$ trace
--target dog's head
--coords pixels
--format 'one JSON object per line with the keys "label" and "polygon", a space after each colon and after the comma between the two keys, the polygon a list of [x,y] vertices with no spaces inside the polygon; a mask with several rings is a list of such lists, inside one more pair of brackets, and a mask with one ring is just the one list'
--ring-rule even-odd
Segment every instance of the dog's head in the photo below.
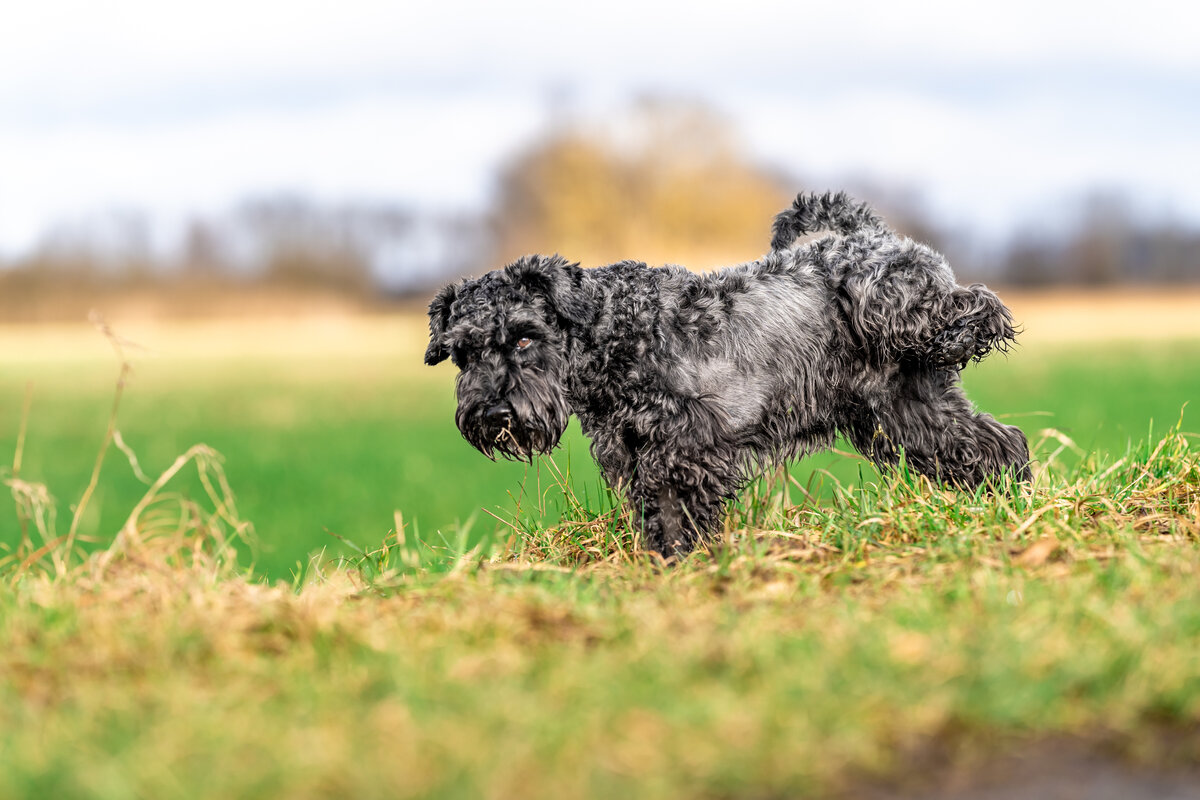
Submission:
{"label": "dog's head", "polygon": [[492,459],[495,453],[524,460],[554,448],[565,430],[570,412],[566,391],[567,349],[571,328],[591,323],[595,308],[584,287],[582,268],[558,256],[525,256],[504,268],[442,289],[429,306],[430,340],[425,356],[426,364],[437,364],[449,357],[460,370],[456,384],[458,406],[455,420],[465,440]]}

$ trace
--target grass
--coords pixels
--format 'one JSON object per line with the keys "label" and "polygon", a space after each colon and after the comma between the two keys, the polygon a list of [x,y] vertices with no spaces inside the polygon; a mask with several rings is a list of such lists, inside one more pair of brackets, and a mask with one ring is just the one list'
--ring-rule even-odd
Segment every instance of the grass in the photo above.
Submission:
{"label": "grass", "polygon": [[0,601],[5,646],[0,649],[0,782],[15,796],[94,797],[564,797],[701,797],[826,795],[901,780],[918,787],[936,773],[925,766],[973,764],[1022,742],[1070,736],[1126,760],[1159,766],[1200,757],[1194,726],[1200,717],[1200,458],[1190,438],[1178,431],[1132,449],[1116,462],[1088,459],[1059,475],[1051,461],[1029,493],[1004,499],[961,496],[900,472],[880,483],[838,486],[831,504],[788,504],[779,483],[738,505],[723,543],[671,570],[609,535],[618,512],[573,511],[567,525],[550,529],[520,518],[509,543],[422,559],[420,543],[393,538],[373,552],[313,569],[303,585],[266,584],[238,567],[227,544],[239,530],[213,462],[199,462],[217,478],[205,505],[152,491],[146,503],[158,516],[135,518],[111,546],[89,555],[52,550],[6,566]]}
{"label": "grass", "polygon": [[[396,509],[420,537],[456,539],[464,524],[478,537],[496,527],[484,511],[515,511],[525,483],[530,492],[551,478],[544,463],[532,471],[516,463],[490,463],[463,442],[453,424],[452,367],[426,368],[420,360],[425,334],[420,320],[371,320],[339,344],[338,336],[296,323],[228,334],[217,328],[185,329],[185,335],[136,328],[127,334],[153,350],[125,349],[133,364],[117,425],[147,474],[159,472],[195,443],[205,443],[222,454],[242,512],[258,531],[257,549],[242,548],[242,560],[270,579],[290,579],[315,552],[353,553],[330,532],[362,545],[382,539],[393,526]],[[1200,343],[1187,341],[1106,344],[1100,361],[1095,348],[1081,344],[1037,346],[969,368],[965,380],[976,403],[1035,435],[1048,426],[1067,433],[1084,452],[1114,453],[1171,423],[1188,400],[1200,396]],[[57,340],[29,329],[0,339],[0,464],[14,453],[28,385],[33,383],[22,476],[50,488],[60,520],[71,519],[71,507],[86,487],[109,414],[117,365],[103,338],[84,325]],[[109,538],[146,488],[113,448],[79,531],[87,538]],[[824,469],[844,483],[874,474],[857,459],[826,453],[796,465],[791,473],[813,492],[827,491]],[[584,496],[595,497],[598,480],[585,440],[573,423],[555,459]],[[12,519],[12,506],[0,497],[0,519]],[[13,531],[0,526],[0,543],[15,544]],[[203,488],[192,482],[182,489],[196,495]]]}
{"label": "grass", "polygon": [[[1108,347],[1110,360],[1097,366],[1070,348],[1022,354],[971,374],[973,396],[1001,413],[1052,412],[1054,417],[1018,416],[1032,435],[1040,467],[1028,491],[990,496],[948,492],[902,470],[881,479],[848,454],[764,478],[742,496],[717,546],[671,568],[637,550],[627,521],[576,450],[567,477],[548,461],[491,516],[435,533],[423,520],[437,513],[390,501],[410,490],[466,518],[487,497],[490,462],[455,451],[444,375],[434,371],[379,375],[377,363],[307,359],[138,370],[126,388],[116,426],[145,476],[140,480],[114,439],[88,504],[48,499],[40,479],[61,474],[77,502],[90,482],[111,405],[113,372],[22,367],[37,378],[29,415],[12,366],[5,367],[13,421],[9,552],[0,565],[0,797],[739,797],[924,794],[947,774],[971,774],[1005,752],[1067,739],[1110,761],[1160,769],[1200,758],[1200,451],[1184,424],[1168,427],[1196,389],[1195,344]],[[295,551],[300,571],[250,569],[244,539],[280,548],[338,518],[345,542],[318,530]],[[406,448],[456,470],[442,485]],[[371,471],[409,468],[413,487]],[[326,539],[339,547],[310,563],[306,555]],[[388,427],[407,429],[404,447],[393,449]]]}

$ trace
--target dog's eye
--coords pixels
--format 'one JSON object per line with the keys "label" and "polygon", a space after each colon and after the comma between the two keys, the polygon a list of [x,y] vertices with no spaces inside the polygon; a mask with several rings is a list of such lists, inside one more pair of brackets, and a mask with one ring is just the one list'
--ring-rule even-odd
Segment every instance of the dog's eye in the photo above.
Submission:
{"label": "dog's eye", "polygon": [[517,340],[516,346],[518,350],[524,350],[529,347],[532,343],[532,339],[525,337]]}

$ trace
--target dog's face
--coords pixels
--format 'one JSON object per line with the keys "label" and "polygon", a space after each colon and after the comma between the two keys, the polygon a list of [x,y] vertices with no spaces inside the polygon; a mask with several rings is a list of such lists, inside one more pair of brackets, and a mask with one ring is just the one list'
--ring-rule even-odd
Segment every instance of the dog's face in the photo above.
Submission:
{"label": "dog's face", "polygon": [[430,342],[424,358],[427,364],[437,364],[449,357],[460,370],[456,383],[458,428],[469,443],[491,459],[496,454],[529,461],[534,454],[548,452],[557,445],[567,425],[570,410],[566,394],[567,346],[570,326],[589,322],[592,306],[582,288],[582,269],[557,256],[528,256],[480,278],[445,287],[429,305]]}

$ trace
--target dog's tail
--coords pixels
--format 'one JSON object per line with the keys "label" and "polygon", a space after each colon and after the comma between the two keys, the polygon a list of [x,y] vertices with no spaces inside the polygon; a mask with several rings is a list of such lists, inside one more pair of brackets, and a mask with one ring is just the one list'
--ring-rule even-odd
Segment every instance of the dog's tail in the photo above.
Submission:
{"label": "dog's tail", "polygon": [[773,251],[786,249],[801,235],[828,230],[843,234],[848,234],[867,228],[887,229],[885,223],[867,204],[855,201],[844,192],[827,192],[823,194],[803,193],[798,195],[790,208],[784,210],[775,217],[771,245]]}

